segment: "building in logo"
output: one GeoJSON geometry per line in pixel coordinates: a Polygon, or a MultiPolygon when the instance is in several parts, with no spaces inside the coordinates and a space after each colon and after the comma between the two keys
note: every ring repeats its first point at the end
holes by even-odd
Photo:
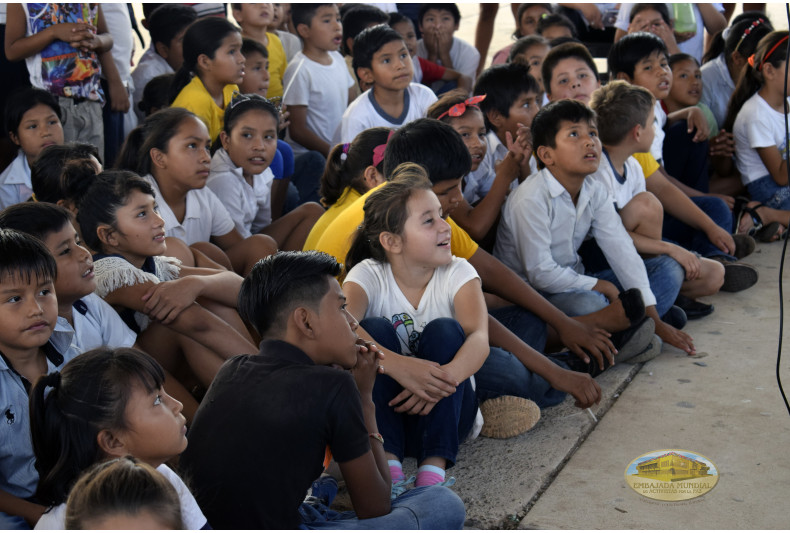
{"type": "Polygon", "coordinates": [[[648,459],[636,465],[637,471],[637,476],[666,481],[677,481],[708,476],[710,467],[706,464],[676,452],[673,451],[666,454],[650,459],[648,459]]]}

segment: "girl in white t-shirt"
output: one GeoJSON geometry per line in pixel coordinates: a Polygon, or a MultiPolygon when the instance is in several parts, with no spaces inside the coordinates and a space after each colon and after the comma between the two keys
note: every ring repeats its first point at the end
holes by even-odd
{"type": "MultiPolygon", "coordinates": [[[[785,112],[784,87],[787,77],[785,65],[788,31],[775,31],[761,39],[754,54],[748,59],[730,102],[727,123],[737,114],[732,131],[735,139],[736,165],[753,200],[775,210],[790,210],[790,191],[787,179],[787,147],[785,137],[785,127],[788,118],[785,112]]],[[[764,223],[771,222],[764,210],[755,221],[761,217],[764,223]]],[[[783,215],[778,218],[786,224],[790,213],[783,215]]]]}
{"type": "Polygon", "coordinates": [[[365,218],[355,236],[347,257],[346,267],[350,269],[343,285],[349,312],[361,322],[360,334],[394,353],[388,353],[373,393],[379,429],[383,437],[395,492],[404,490],[406,482],[401,463],[405,456],[415,457],[419,463],[416,485],[452,484],[454,480],[445,481],[445,469],[454,464],[459,444],[471,431],[477,410],[475,396],[469,379],[482,365],[489,353],[487,313],[479,275],[465,260],[453,257],[450,247],[450,227],[442,217],[440,202],[433,192],[423,168],[406,162],[397,168],[390,182],[370,195],[365,204],[365,218]]]}
{"type": "Polygon", "coordinates": [[[257,94],[235,95],[224,113],[224,124],[219,136],[221,147],[213,154],[207,186],[217,196],[228,211],[238,232],[246,238],[255,233],[265,234],[274,239],[281,250],[300,251],[312,227],[325,210],[315,202],[306,203],[273,221],[271,212],[272,186],[274,175],[269,167],[277,150],[277,133],[279,129],[279,113],[271,102],[257,94]]]}
{"type": "Polygon", "coordinates": [[[147,354],[131,348],[98,348],[82,354],[65,365],[61,372],[55,372],[39,379],[31,391],[31,433],[37,468],[40,474],[36,497],[41,503],[52,506],[37,523],[36,529],[65,529],[66,502],[72,487],[83,472],[96,463],[119,457],[132,456],[156,469],[171,483],[178,494],[184,529],[201,529],[207,526],[205,517],[184,482],[164,463],[182,452],[187,447],[186,420],[182,413],[182,404],[168,394],[163,387],[165,375],[161,366],[147,354]]]}

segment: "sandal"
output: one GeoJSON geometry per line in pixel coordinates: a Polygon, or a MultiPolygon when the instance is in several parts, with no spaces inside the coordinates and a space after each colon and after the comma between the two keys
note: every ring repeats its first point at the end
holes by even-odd
{"type": "Polygon", "coordinates": [[[786,232],[782,231],[780,222],[771,222],[765,226],[762,219],[757,211],[761,207],[766,207],[761,203],[750,208],[747,204],[747,199],[743,197],[737,197],[735,207],[737,211],[739,208],[737,219],[737,226],[740,227],[740,223],[745,213],[752,217],[753,227],[748,230],[747,234],[762,242],[771,242],[784,238],[786,232]]]}

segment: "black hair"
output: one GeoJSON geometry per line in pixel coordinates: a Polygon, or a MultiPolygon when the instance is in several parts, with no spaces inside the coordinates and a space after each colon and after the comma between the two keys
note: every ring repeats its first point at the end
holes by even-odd
{"type": "Polygon", "coordinates": [[[762,69],[765,64],[769,64],[774,68],[779,68],[785,63],[787,56],[787,48],[784,44],[776,47],[777,43],[788,37],[788,30],[771,32],[760,40],[753,55],[753,66],[747,63],[741,72],[734,91],[728,104],[727,115],[722,128],[731,132],[736,118],[744,103],[759,90],[763,83],[762,69]],[[770,56],[765,57],[770,51],[770,56]]]}
{"type": "Polygon", "coordinates": [[[577,33],[575,25],[564,15],[557,13],[551,13],[551,14],[544,16],[538,21],[537,28],[538,34],[542,35],[545,30],[551,27],[560,26],[568,28],[571,32],[571,36],[575,38],[577,37],[577,33]]]}
{"type": "Polygon", "coordinates": [[[418,20],[421,25],[423,23],[423,19],[428,10],[434,9],[440,11],[448,11],[452,16],[456,25],[460,23],[461,14],[456,3],[436,3],[434,4],[421,4],[418,14],[418,20]]]}
{"type": "Polygon", "coordinates": [[[169,94],[170,104],[174,101],[183,88],[187,86],[194,75],[198,74],[197,62],[201,54],[213,59],[223,40],[232,33],[240,33],[240,30],[226,19],[217,17],[204,17],[197,20],[188,26],[183,42],[183,64],[176,73],[169,94]]]}
{"type": "Polygon", "coordinates": [[[184,529],[180,498],[174,486],[166,477],[151,466],[130,456],[128,456],[95,465],[84,473],[75,484],[68,497],[65,513],[65,530],[88,529],[97,525],[96,520],[120,514],[132,517],[148,512],[168,527],[175,530],[184,529]]]}
{"type": "MultiPolygon", "coordinates": [[[[367,190],[364,181],[364,172],[367,167],[373,165],[374,150],[379,146],[387,144],[388,137],[393,131],[385,127],[373,127],[360,132],[351,143],[336,145],[330,152],[327,158],[326,166],[320,182],[321,203],[326,207],[334,205],[342,195],[346,188],[350,187],[363,195],[367,190]]],[[[377,171],[382,172],[383,158],[376,167],[377,171]]]]}
{"type": "Polygon", "coordinates": [[[575,43],[584,44],[578,38],[565,36],[560,36],[562,37],[557,37],[549,41],[549,47],[552,48],[568,43],[575,43]]]}
{"type": "Polygon", "coordinates": [[[536,79],[529,74],[529,66],[519,63],[507,63],[509,64],[494,65],[483,71],[474,86],[473,95],[485,94],[486,98],[479,105],[484,114],[486,127],[491,130],[495,130],[487,115],[492,111],[498,111],[504,118],[508,118],[510,114],[510,109],[522,94],[533,92],[537,94],[541,92],[540,87],[536,79]]]}
{"type": "Polygon", "coordinates": [[[25,113],[40,104],[46,105],[52,109],[62,122],[62,111],[55,96],[48,91],[33,87],[26,87],[15,91],[7,99],[5,105],[5,131],[9,134],[18,135],[19,126],[25,113]]]}
{"type": "MultiPolygon", "coordinates": [[[[562,126],[562,122],[579,123],[585,121],[591,124],[596,123],[596,115],[588,106],[576,100],[565,99],[553,102],[540,109],[533,120],[531,128],[535,153],[540,146],[547,146],[556,149],[556,136],[562,126]]],[[[542,169],[545,165],[538,155],[537,159],[538,167],[542,169]]]]}
{"type": "Polygon", "coordinates": [[[58,205],[44,202],[24,202],[9,206],[0,212],[0,228],[19,231],[45,241],[49,235],[60,231],[69,223],[73,222],[73,216],[70,211],[58,205]]]}
{"type": "Polygon", "coordinates": [[[683,53],[672,54],[668,59],[668,64],[670,68],[673,68],[676,64],[680,62],[689,60],[694,62],[700,68],[700,64],[696,57],[689,54],[683,53]]]}
{"type": "Polygon", "coordinates": [[[158,110],[168,107],[170,103],[169,98],[169,90],[175,77],[175,73],[168,73],[154,77],[145,85],[142,98],[138,104],[138,108],[146,117],[158,110]]]}
{"type": "Polygon", "coordinates": [[[371,68],[372,61],[374,54],[380,50],[384,45],[394,41],[403,41],[403,38],[387,24],[380,24],[363,30],[354,40],[354,53],[352,61],[352,67],[355,73],[360,68],[371,68]]]}
{"type": "MultiPolygon", "coordinates": [[[[269,114],[275,120],[275,131],[279,131],[279,113],[275,105],[269,100],[264,97],[257,94],[236,94],[226,108],[223,118],[223,131],[229,136],[237,121],[247,112],[254,110],[260,110],[269,114]]],[[[218,150],[222,145],[219,135],[215,140],[212,147],[212,152],[218,150]]]]}
{"type": "Polygon", "coordinates": [[[57,269],[55,260],[42,241],[35,237],[13,229],[0,228],[0,283],[8,279],[21,280],[28,282],[34,279],[55,281],[57,275],[57,269]]]}
{"type": "Polygon", "coordinates": [[[516,13],[516,28],[513,34],[514,39],[519,39],[524,37],[520,32],[521,21],[522,17],[527,10],[533,7],[538,6],[542,7],[547,10],[549,15],[554,12],[550,3],[520,3],[516,13]]]}
{"type": "Polygon", "coordinates": [[[623,73],[627,75],[629,79],[633,79],[634,74],[637,63],[642,60],[649,57],[652,53],[659,52],[668,58],[668,51],[665,44],[661,38],[651,33],[645,32],[639,32],[626,35],[611,46],[607,59],[610,78],[615,80],[618,73],[623,73]]]}
{"type": "Polygon", "coordinates": [[[517,56],[525,52],[530,48],[536,45],[540,45],[548,47],[549,45],[548,41],[540,35],[535,34],[522,37],[519,38],[511,47],[508,57],[507,62],[512,63],[517,56]]]}
{"type": "MultiPolygon", "coordinates": [[[[468,93],[462,89],[455,89],[445,93],[435,102],[430,106],[426,112],[426,117],[439,120],[450,125],[454,119],[459,117],[453,117],[448,114],[438,118],[456,105],[465,102],[468,98],[468,93]]],[[[482,114],[479,104],[467,106],[464,115],[471,110],[471,112],[478,112],[482,114]]]]}
{"type": "Polygon", "coordinates": [[[31,166],[31,181],[36,201],[55,203],[64,198],[61,182],[62,169],[68,161],[76,159],[84,159],[92,156],[102,163],[97,148],[91,144],[76,142],[72,142],[61,145],[54,145],[44,148],[31,166]]]}
{"type": "Polygon", "coordinates": [[[32,443],[36,458],[35,466],[39,476],[36,498],[46,505],[57,505],[66,501],[70,489],[84,470],[105,457],[98,443],[97,435],[103,430],[121,430],[127,427],[125,413],[127,404],[134,388],[141,385],[149,393],[159,390],[164,383],[165,375],[159,363],[150,356],[134,348],[116,348],[103,347],[88,351],[67,363],[62,370],[39,378],[30,391],[30,411],[32,443]]]}
{"type": "Polygon", "coordinates": [[[153,12],[159,7],[163,5],[168,5],[161,3],[151,3],[144,2],[142,5],[143,16],[146,21],[147,25],[147,20],[153,12]]]}
{"type": "Polygon", "coordinates": [[[151,173],[152,166],[150,153],[151,149],[156,148],[163,152],[167,152],[170,139],[175,136],[182,123],[189,118],[197,118],[192,112],[180,107],[169,107],[161,110],[147,117],[143,123],[132,130],[123,144],[114,168],[134,171],[142,176],[151,173]]]}
{"type": "Polygon", "coordinates": [[[243,38],[242,43],[241,52],[246,58],[248,54],[257,53],[261,55],[268,60],[269,57],[268,50],[263,44],[256,40],[247,38],[243,38]]]}
{"type": "Polygon", "coordinates": [[[77,159],[67,162],[64,166],[61,175],[61,187],[64,200],[75,207],[95,180],[98,173],[94,163],[89,159],[77,159]]]}
{"type": "Polygon", "coordinates": [[[348,39],[355,39],[363,30],[372,25],[385,24],[389,23],[389,16],[377,7],[365,4],[352,5],[342,16],[342,45],[341,50],[344,55],[352,55],[352,51],[348,49],[347,44],[348,39]]]}
{"type": "Polygon", "coordinates": [[[398,166],[393,173],[391,180],[382,187],[372,192],[365,200],[363,221],[354,234],[345,261],[345,272],[349,272],[354,266],[369,258],[382,263],[388,262],[386,252],[381,245],[379,235],[384,232],[402,235],[406,221],[409,215],[407,205],[409,200],[417,190],[430,190],[431,186],[424,168],[417,164],[407,162],[398,166]]]}
{"type": "Polygon", "coordinates": [[[318,9],[323,6],[333,6],[336,4],[328,3],[316,3],[312,4],[302,3],[293,3],[291,6],[291,18],[294,29],[295,28],[300,39],[302,39],[298,32],[298,25],[303,24],[309,27],[311,26],[312,20],[315,16],[318,9]]]}
{"type": "Polygon", "coordinates": [[[104,251],[104,245],[97,235],[98,226],[107,225],[113,228],[117,228],[117,210],[127,204],[130,194],[136,190],[148,195],[155,196],[152,186],[145,180],[132,172],[121,170],[111,170],[100,173],[79,201],[77,219],[85,243],[93,251],[100,252],[104,251]]]}
{"type": "Polygon", "coordinates": [[[389,12],[388,15],[388,23],[390,27],[404,22],[408,22],[413,25],[412,19],[398,12],[389,12]]]}
{"type": "Polygon", "coordinates": [[[242,283],[238,297],[238,312],[244,320],[252,324],[258,333],[264,338],[276,331],[284,334],[289,314],[295,307],[304,306],[316,309],[329,288],[329,278],[339,276],[342,267],[331,255],[318,251],[298,252],[287,252],[281,251],[257,262],[242,283]]]}
{"type": "Polygon", "coordinates": [[[408,123],[395,131],[387,144],[383,164],[384,175],[387,180],[391,179],[392,174],[401,163],[412,162],[422,166],[426,171],[432,184],[444,181],[460,179],[471,171],[471,157],[460,135],[449,125],[434,119],[422,118],[408,123]]]}
{"type": "Polygon", "coordinates": [[[569,42],[560,45],[552,47],[545,57],[541,69],[545,92],[550,95],[550,84],[554,70],[559,62],[565,59],[572,58],[583,61],[592,70],[597,80],[599,75],[595,62],[587,47],[580,43],[573,42],[569,42]]]}
{"type": "Polygon", "coordinates": [[[662,19],[667,25],[671,27],[672,18],[671,18],[666,4],[660,3],[637,3],[632,6],[629,16],[629,23],[633,21],[638,14],[644,11],[653,10],[659,13],[662,19]]]}
{"type": "Polygon", "coordinates": [[[758,43],[764,36],[773,31],[773,27],[767,16],[763,12],[748,11],[739,15],[732,22],[729,28],[718,32],[713,37],[709,48],[703,57],[703,64],[716,58],[723,53],[728,66],[731,64],[733,52],[738,52],[742,57],[747,58],[754,53],[758,43]],[[724,31],[728,31],[726,39],[724,37],[724,31]]]}
{"type": "Polygon", "coordinates": [[[198,18],[197,14],[192,7],[182,4],[163,4],[158,7],[149,15],[146,18],[152,44],[160,42],[170,47],[173,39],[182,31],[198,18]]]}

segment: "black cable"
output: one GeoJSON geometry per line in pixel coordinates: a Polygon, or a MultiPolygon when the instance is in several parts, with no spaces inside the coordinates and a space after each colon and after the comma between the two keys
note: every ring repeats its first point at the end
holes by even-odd
{"type": "MultiPolygon", "coordinates": [[[[779,389],[788,412],[790,415],[790,404],[782,386],[781,375],[780,371],[781,365],[781,355],[783,339],[784,308],[783,303],[783,278],[784,262],[788,244],[787,236],[784,241],[779,270],[779,338],[776,369],[776,376],[779,389]]],[[[788,92],[787,75],[785,75],[784,85],[783,102],[785,117],[785,131],[786,139],[785,150],[786,166],[788,177],[788,186],[790,186],[790,162],[787,156],[790,145],[790,126],[787,119],[788,111],[788,101],[787,103],[788,92]]],[[[790,40],[788,40],[785,64],[786,72],[790,65],[788,61],[790,58],[790,40]]],[[[788,23],[788,27],[790,27],[790,4],[786,4],[786,15],[788,23]]],[[[790,221],[788,221],[787,228],[790,228],[790,221]]]]}

